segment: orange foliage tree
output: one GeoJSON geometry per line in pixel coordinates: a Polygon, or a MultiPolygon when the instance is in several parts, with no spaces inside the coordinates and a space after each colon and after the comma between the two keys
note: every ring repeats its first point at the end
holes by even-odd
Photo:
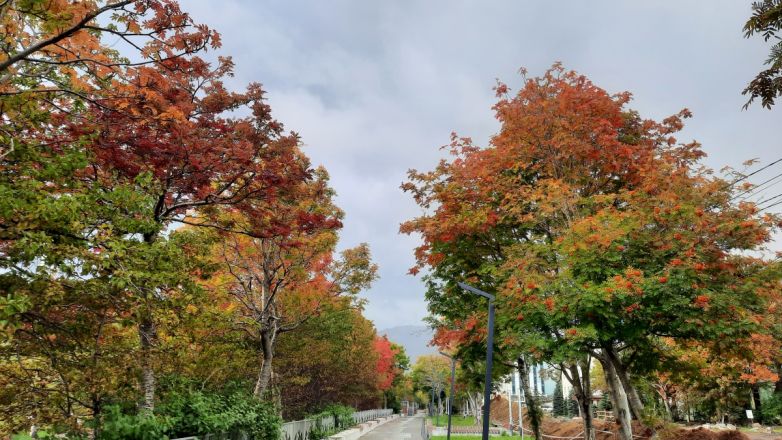
{"type": "MultiPolygon", "coordinates": [[[[640,417],[645,409],[631,378],[659,367],[660,337],[728,344],[767,332],[758,319],[767,310],[768,300],[758,287],[762,281],[776,282],[770,264],[745,252],[764,248],[780,218],[759,212],[751,203],[733,203],[737,188],[699,165],[703,154],[698,143],[681,144],[673,137],[690,113],[685,110],[660,122],[644,119],[627,107],[630,93],[609,94],[583,76],[556,65],[539,78],[525,78],[524,85],[515,95],[501,82],[496,88],[499,100],[494,109],[502,127],[486,149],[475,146],[469,138],[452,137],[453,160],[443,161],[431,172],[410,171],[410,181],[402,185],[428,213],[402,224],[401,232],[422,234],[423,243],[415,250],[418,263],[413,272],[427,267],[428,297],[440,343],[460,345],[464,354],[480,352],[470,348],[483,340],[483,308],[459,292],[455,281],[464,280],[498,294],[498,359],[507,363],[528,356],[558,365],[572,383],[585,414],[589,414],[588,359],[600,360],[611,387],[622,439],[631,439],[630,416],[640,417]]],[[[584,432],[594,435],[587,416],[584,432]]]]}

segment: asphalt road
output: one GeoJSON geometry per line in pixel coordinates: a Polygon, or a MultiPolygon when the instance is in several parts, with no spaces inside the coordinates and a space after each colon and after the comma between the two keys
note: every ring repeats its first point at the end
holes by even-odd
{"type": "Polygon", "coordinates": [[[421,434],[422,424],[424,419],[421,415],[412,417],[401,417],[376,428],[360,437],[361,440],[423,440],[421,434]]]}

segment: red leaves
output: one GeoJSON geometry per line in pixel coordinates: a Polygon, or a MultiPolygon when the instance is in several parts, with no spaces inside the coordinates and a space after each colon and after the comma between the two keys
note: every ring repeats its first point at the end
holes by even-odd
{"type": "Polygon", "coordinates": [[[378,376],[378,390],[385,391],[391,388],[394,379],[397,373],[394,368],[395,355],[398,354],[396,350],[392,349],[391,342],[385,337],[375,337],[374,344],[374,349],[377,354],[376,368],[375,369],[378,376]]]}

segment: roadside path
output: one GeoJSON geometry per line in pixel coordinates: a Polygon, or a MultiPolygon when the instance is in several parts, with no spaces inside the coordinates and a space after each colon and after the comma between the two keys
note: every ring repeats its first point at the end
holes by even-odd
{"type": "Polygon", "coordinates": [[[359,440],[423,440],[421,434],[422,425],[424,418],[420,415],[410,417],[401,417],[378,427],[360,437],[359,440]]]}

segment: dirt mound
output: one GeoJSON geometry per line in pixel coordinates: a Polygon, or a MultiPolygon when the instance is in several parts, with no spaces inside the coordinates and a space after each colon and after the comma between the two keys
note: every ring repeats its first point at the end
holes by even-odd
{"type": "MultiPolygon", "coordinates": [[[[674,428],[660,433],[660,440],[751,440],[745,433],[735,430],[712,431],[702,427],[693,429],[681,428],[674,428]]],[[[542,432],[544,436],[559,437],[559,439],[545,439],[548,440],[562,440],[583,438],[583,425],[580,418],[564,419],[545,416],[542,425],[542,432]]],[[[507,399],[501,396],[496,396],[491,403],[491,410],[492,422],[509,429],[509,407],[507,399]]],[[[594,426],[596,433],[596,440],[614,440],[618,438],[619,425],[615,422],[609,422],[602,420],[594,420],[594,426]]],[[[632,421],[634,440],[643,440],[652,438],[652,430],[637,421],[632,421]]],[[[518,429],[518,404],[514,401],[510,407],[514,429],[518,429]]],[[[522,409],[525,434],[532,434],[530,422],[525,409],[522,409]]]]}
{"type": "Polygon", "coordinates": [[[702,427],[692,429],[678,428],[661,434],[661,439],[668,440],[750,440],[748,436],[740,431],[734,430],[712,431],[702,427]]]}

